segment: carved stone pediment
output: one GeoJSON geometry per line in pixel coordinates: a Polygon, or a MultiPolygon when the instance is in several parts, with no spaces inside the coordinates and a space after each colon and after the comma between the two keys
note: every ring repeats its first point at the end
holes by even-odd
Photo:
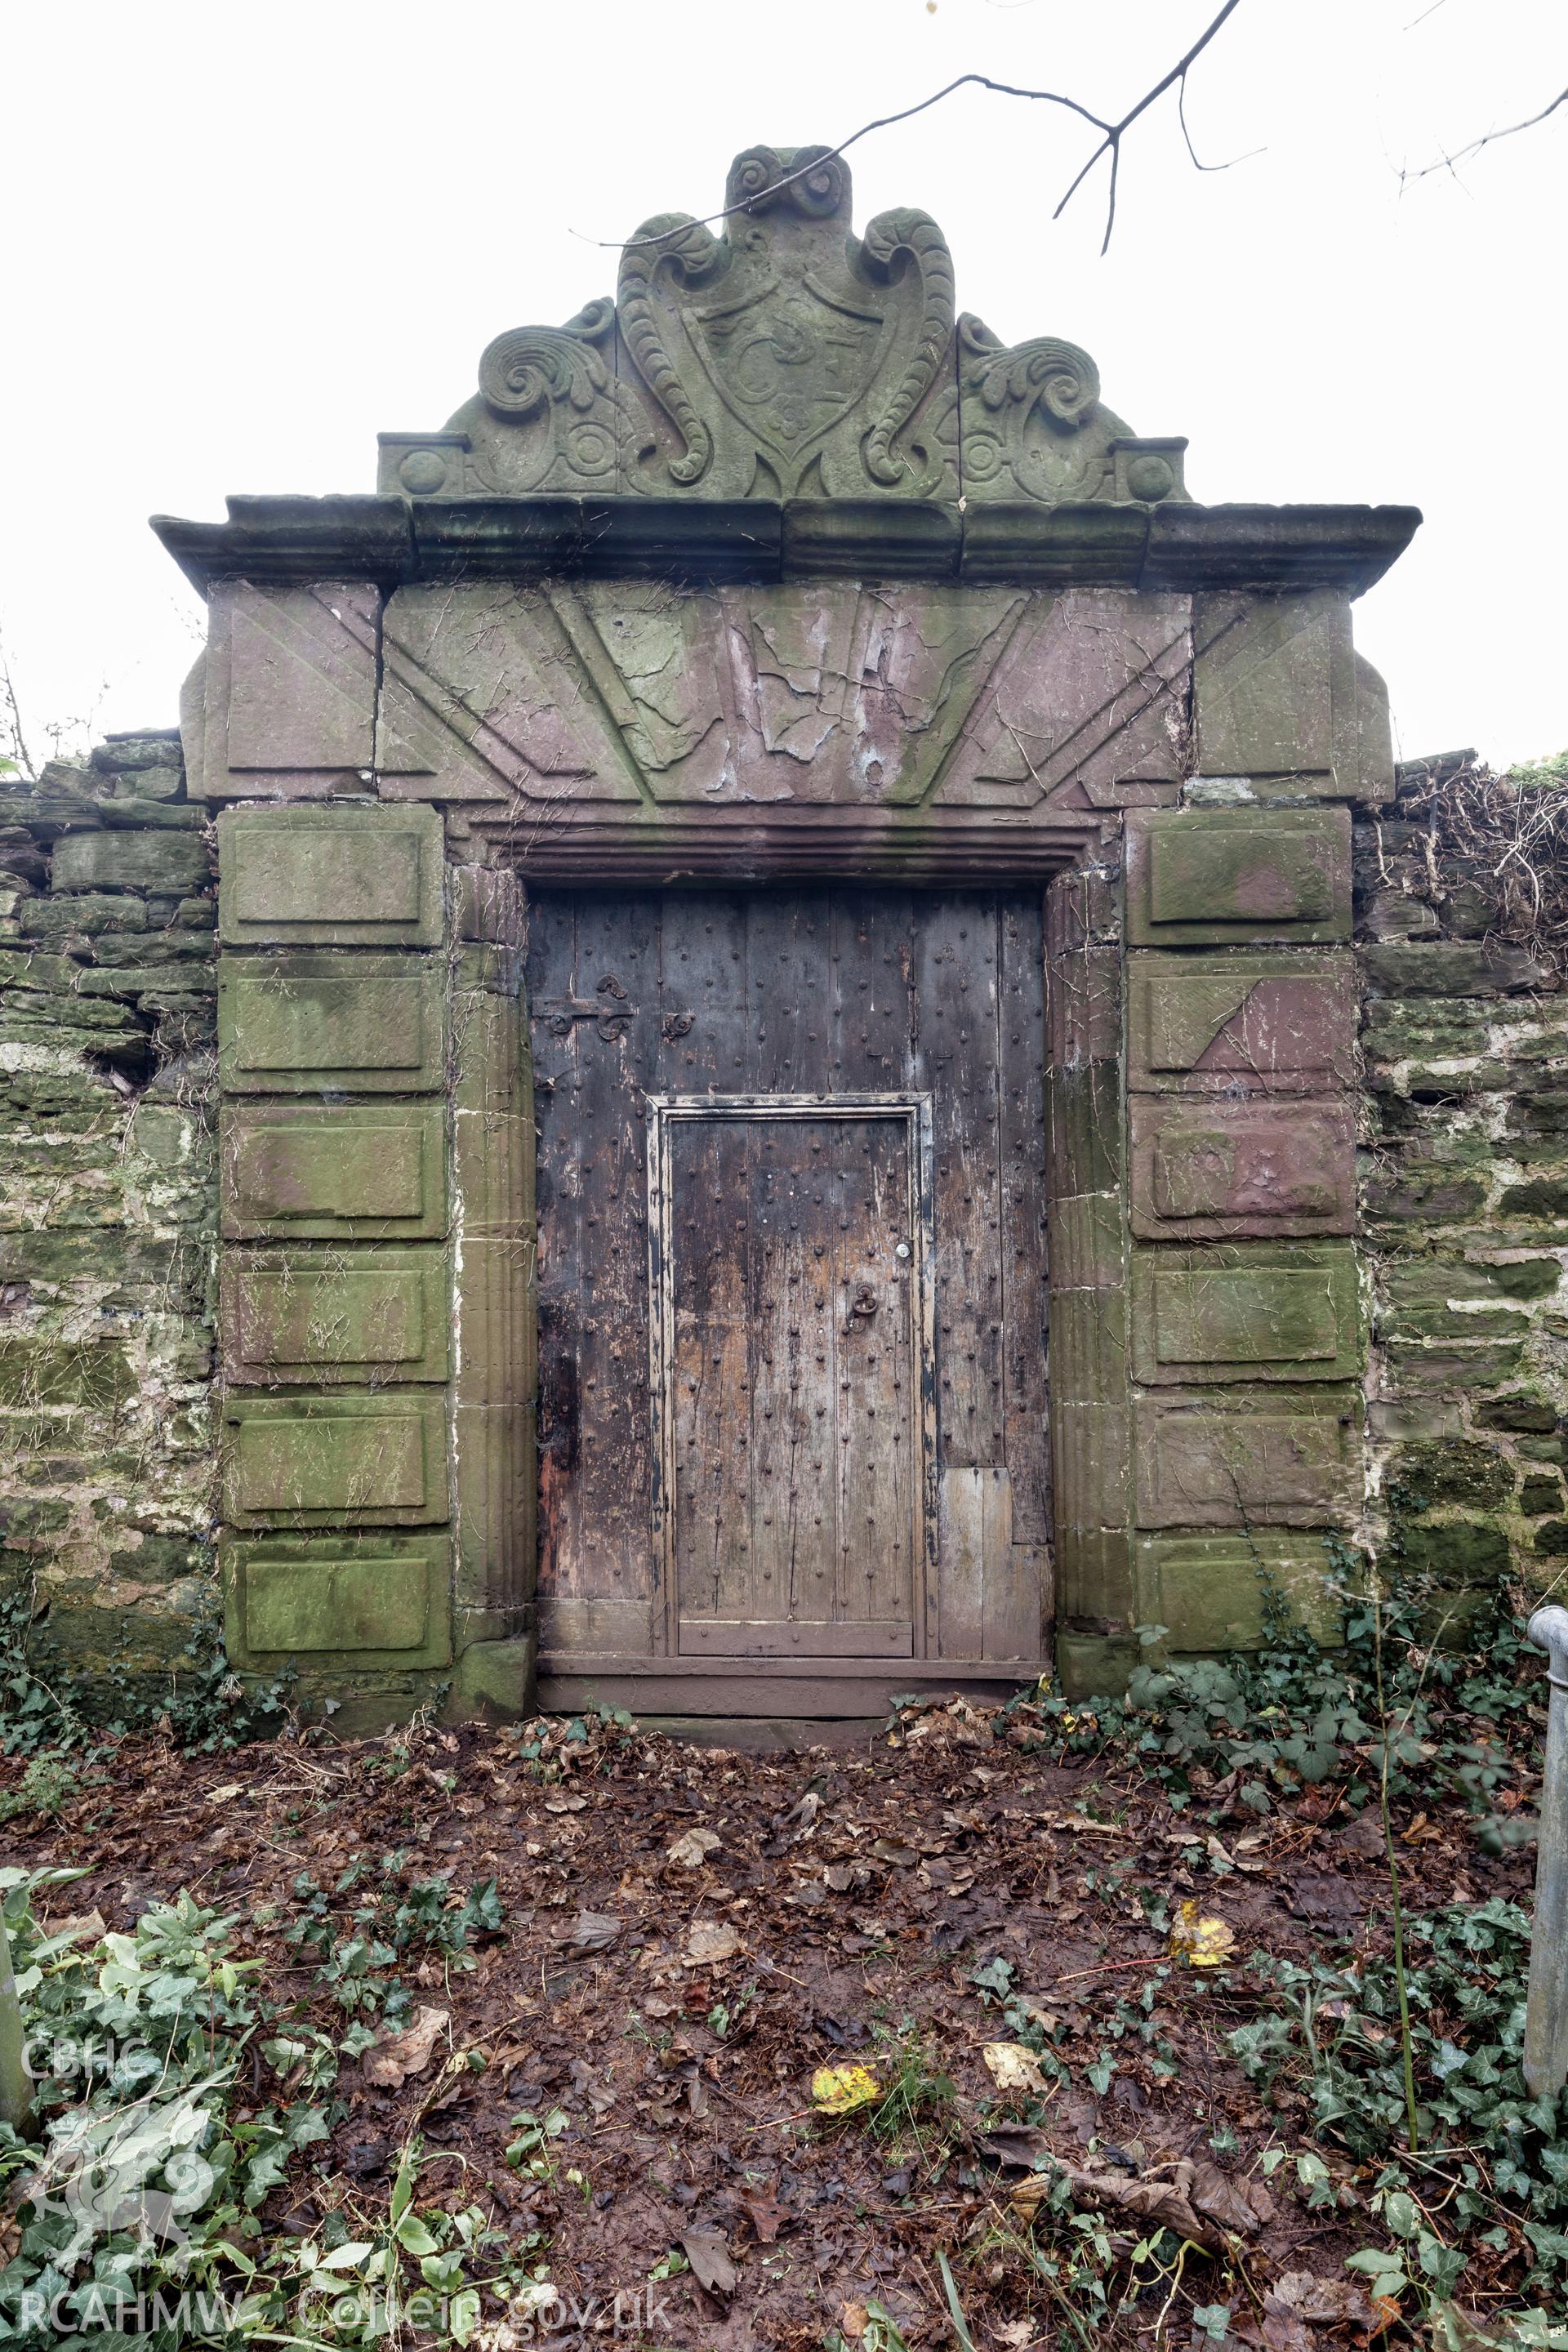
{"type": "Polygon", "coordinates": [[[1184,498],[1181,439],[1140,442],[1100,400],[1098,370],[1086,352],[1055,336],[1005,347],[978,318],[955,314],[953,264],[938,223],[916,207],[888,210],[854,234],[848,167],[827,149],[754,146],[731,164],[719,230],[683,214],[657,214],[638,229],[621,254],[616,299],[596,299],[563,327],[528,326],[500,334],[480,357],[479,391],[437,435],[383,435],[380,488],[422,499],[563,493],[773,499],[1155,502],[1184,498]]]}

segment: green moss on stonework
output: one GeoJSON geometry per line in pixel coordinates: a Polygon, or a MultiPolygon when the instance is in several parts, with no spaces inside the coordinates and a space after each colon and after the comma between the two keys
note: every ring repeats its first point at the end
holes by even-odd
{"type": "Polygon", "coordinates": [[[1538,1179],[1523,1184],[1507,1188],[1501,1195],[1498,1205],[1501,1213],[1550,1218],[1568,1216],[1568,1181],[1538,1179]]]}
{"type": "Polygon", "coordinates": [[[1561,1479],[1552,1476],[1534,1475],[1524,1480],[1520,1497],[1520,1507],[1524,1516],[1540,1517],[1559,1511],[1563,1505],[1563,1496],[1561,1479]]]}
{"type": "Polygon", "coordinates": [[[1568,1519],[1543,1521],[1536,1530],[1534,1549],[1540,1554],[1549,1557],[1559,1557],[1568,1554],[1568,1519]]]}
{"type": "Polygon", "coordinates": [[[1398,1448],[1390,1486],[1390,1504],[1396,1509],[1421,1512],[1441,1504],[1467,1504],[1485,1507],[1501,1507],[1512,1491],[1512,1474],[1507,1460],[1496,1448],[1480,1443],[1458,1443],[1444,1440],[1406,1444],[1398,1448]]]}
{"type": "Polygon", "coordinates": [[[1508,1575],[1510,1550],[1505,1535],[1498,1527],[1477,1519],[1435,1525],[1406,1526],[1401,1529],[1400,1555],[1405,1573],[1445,1588],[1474,1588],[1494,1584],[1508,1575]]]}
{"type": "Polygon", "coordinates": [[[1530,1300],[1550,1296],[1560,1286],[1562,1266],[1555,1257],[1542,1257],[1493,1265],[1489,1270],[1495,1286],[1510,1297],[1530,1300]]]}

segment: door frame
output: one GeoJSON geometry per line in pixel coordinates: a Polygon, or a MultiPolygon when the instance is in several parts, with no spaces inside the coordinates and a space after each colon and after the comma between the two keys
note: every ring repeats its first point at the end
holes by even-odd
{"type": "Polygon", "coordinates": [[[914,1531],[911,1604],[913,1656],[936,1654],[938,1497],[935,1349],[934,1133],[931,1094],[906,1091],[841,1094],[649,1096],[646,1098],[652,1554],[658,1583],[653,1622],[663,1627],[664,1654],[673,1661],[679,1655],[676,1549],[675,1410],[669,1388],[675,1363],[672,1137],[676,1127],[702,1119],[792,1118],[819,1120],[901,1116],[906,1123],[911,1253],[910,1318],[912,1423],[921,1467],[915,1487],[919,1522],[914,1531]]]}

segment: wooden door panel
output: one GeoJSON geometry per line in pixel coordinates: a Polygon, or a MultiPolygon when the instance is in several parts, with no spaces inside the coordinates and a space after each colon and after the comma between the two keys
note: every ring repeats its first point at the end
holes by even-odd
{"type": "Polygon", "coordinates": [[[531,907],[526,980],[538,1087],[540,1221],[541,1610],[547,1648],[805,1657],[852,1655],[1036,1656],[1034,1596],[1048,1573],[1044,972],[1040,896],[976,887],[942,892],[824,884],[794,888],[543,893],[531,907]],[[649,1403],[650,1353],[662,1346],[648,1213],[648,1143],[668,1102],[782,1097],[786,1116],[690,1122],[678,1161],[691,1230],[671,1227],[669,1270],[683,1285],[678,1341],[687,1384],[679,1446],[649,1403]],[[885,1296],[869,1317],[849,1315],[868,1235],[880,1234],[888,1199],[913,1183],[927,1209],[915,1317],[929,1353],[907,1355],[885,1296]],[[907,1104],[926,1103],[918,1171],[907,1104]]]}
{"type": "Polygon", "coordinates": [[[913,1645],[913,1588],[920,1547],[919,1318],[921,1255],[909,1108],[861,1117],[719,1102],[669,1108],[660,1185],[662,1318],[669,1339],[661,1385],[674,1522],[668,1531],[680,1652],[689,1654],[910,1654],[913,1645]]]}

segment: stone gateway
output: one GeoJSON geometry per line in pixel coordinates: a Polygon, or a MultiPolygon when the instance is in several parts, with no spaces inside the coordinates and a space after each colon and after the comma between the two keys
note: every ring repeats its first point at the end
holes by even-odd
{"type": "Polygon", "coordinates": [[[1143,1623],[1180,1653],[1256,1643],[1271,1592],[1333,1638],[1326,1537],[1357,1512],[1362,1332],[1354,1262],[1350,810],[1393,789],[1384,693],[1352,646],[1348,605],[1409,541],[1411,510],[1202,509],[1184,491],[1180,438],[1139,439],[1103,404],[1089,354],[1051,336],[1010,347],[954,305],[952,260],[930,215],[900,208],[853,233],[847,169],[826,150],[753,148],[735,161],[719,226],[659,214],[627,241],[616,299],[491,343],[474,394],[439,433],[384,435],[376,498],[235,499],[226,526],[156,526],[210,602],[210,641],[184,711],[190,791],[219,810],[224,1563],[231,1655],[258,1673],[294,1661],[322,1689],[387,1668],[453,1675],[461,1707],[618,1704],[665,1716],[864,1716],[901,1688],[1009,1685],[1058,1661],[1073,1688],[1114,1683],[1143,1623]]]}
{"type": "MultiPolygon", "coordinates": [[[[626,243],[616,298],[490,343],[473,394],[440,431],[384,434],[375,496],[235,499],[222,525],[158,519],[163,542],[208,599],[209,638],[182,709],[187,801],[216,821],[222,1570],[231,1659],[384,1719],[445,1687],[456,1713],[614,1704],[661,1717],[862,1717],[902,1690],[1000,1691],[1058,1665],[1074,1693],[1116,1686],[1149,1626],[1173,1654],[1256,1645],[1275,1606],[1335,1639],[1334,1547],[1362,1513],[1364,1343],[1355,1216],[1356,978],[1351,950],[1352,825],[1394,793],[1384,691],[1352,646],[1349,607],[1410,541],[1414,509],[1194,504],[1179,437],[1140,438],[1105,405],[1089,354],[1052,335],[1009,346],[955,305],[953,265],[937,222],[910,207],[852,228],[849,173],[826,150],[754,147],[736,160],[716,224],[657,214],[626,243]]],[[[132,835],[89,829],[59,841],[54,890],[122,885],[132,835]]]]}

